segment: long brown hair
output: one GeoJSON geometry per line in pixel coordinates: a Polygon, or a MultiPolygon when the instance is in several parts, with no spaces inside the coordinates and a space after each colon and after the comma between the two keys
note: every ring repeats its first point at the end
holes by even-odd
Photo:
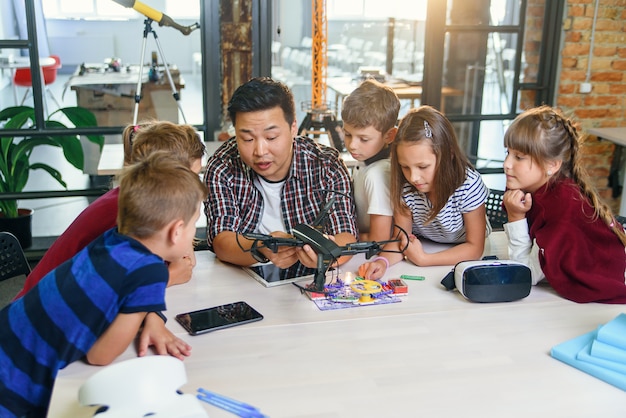
{"type": "Polygon", "coordinates": [[[600,198],[597,192],[591,183],[588,175],[581,162],[581,154],[580,149],[583,139],[574,125],[560,110],[549,106],[541,106],[527,110],[519,115],[507,130],[504,139],[504,146],[530,156],[532,160],[540,164],[544,164],[549,161],[561,161],[561,166],[558,172],[549,178],[549,182],[554,182],[564,178],[570,178],[578,185],[581,195],[588,199],[594,210],[594,217],[599,217],[613,230],[623,244],[626,245],[626,235],[615,219],[610,209],[600,198]]]}
{"type": "Polygon", "coordinates": [[[423,106],[410,110],[402,119],[399,125],[397,134],[391,147],[391,196],[394,207],[405,213],[409,210],[402,198],[402,192],[407,181],[399,166],[397,152],[397,148],[400,143],[415,144],[424,141],[430,144],[436,157],[436,165],[432,191],[428,196],[433,206],[426,222],[432,221],[445,205],[450,197],[455,191],[465,181],[467,169],[472,167],[464,152],[460,149],[453,126],[443,114],[431,106],[423,106]]]}

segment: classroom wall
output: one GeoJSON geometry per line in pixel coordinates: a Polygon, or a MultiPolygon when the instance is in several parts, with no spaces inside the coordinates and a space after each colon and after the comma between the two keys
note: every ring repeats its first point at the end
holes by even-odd
{"type": "MultiPolygon", "coordinates": [[[[590,82],[593,90],[588,94],[579,93],[580,83],[585,81],[589,59],[595,2],[588,0],[568,0],[563,25],[563,47],[561,53],[561,66],[556,105],[579,120],[584,133],[585,128],[626,126],[626,25],[626,5],[623,0],[601,0],[598,11],[591,62],[590,82]]],[[[608,186],[608,176],[614,148],[613,144],[607,140],[600,141],[595,137],[589,137],[584,147],[584,162],[596,186],[603,197],[617,214],[619,208],[620,198],[611,198],[612,191],[608,186]]],[[[532,18],[533,7],[529,7],[529,18],[532,18]]]]}

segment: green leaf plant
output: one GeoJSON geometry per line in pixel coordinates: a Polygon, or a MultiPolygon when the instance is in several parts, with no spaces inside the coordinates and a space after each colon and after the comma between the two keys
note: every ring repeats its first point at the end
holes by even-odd
{"type": "MultiPolygon", "coordinates": [[[[35,120],[35,113],[34,108],[26,106],[16,106],[3,109],[0,113],[0,125],[4,124],[3,128],[12,130],[23,129],[25,135],[17,137],[3,136],[0,128],[0,193],[21,193],[28,180],[31,170],[42,170],[46,172],[67,190],[67,185],[59,171],[47,164],[39,162],[31,163],[30,158],[33,151],[36,147],[44,145],[62,148],[65,159],[79,170],[83,170],[84,162],[83,150],[80,141],[80,135],[66,135],[28,136],[28,130],[33,128],[35,120]]],[[[87,109],[80,107],[66,107],[55,111],[45,120],[47,128],[71,128],[57,119],[65,117],[76,128],[97,126],[95,115],[87,109]]],[[[0,211],[6,218],[13,218],[18,216],[18,205],[16,200],[0,200],[0,211]]],[[[99,145],[101,151],[104,143],[104,135],[87,135],[88,140],[99,145]]]]}

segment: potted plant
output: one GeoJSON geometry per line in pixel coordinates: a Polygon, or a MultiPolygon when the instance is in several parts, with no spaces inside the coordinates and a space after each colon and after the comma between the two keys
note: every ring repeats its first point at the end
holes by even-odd
{"type": "MultiPolygon", "coordinates": [[[[31,170],[44,170],[63,187],[67,189],[66,183],[58,170],[45,163],[30,161],[31,154],[36,147],[45,145],[62,148],[65,160],[82,171],[84,163],[84,157],[79,135],[63,135],[29,136],[28,131],[35,121],[35,113],[34,108],[26,106],[7,107],[0,112],[0,124],[4,124],[3,129],[13,130],[24,129],[24,135],[11,137],[2,134],[2,129],[0,129],[0,193],[18,193],[22,192],[28,180],[31,170]]],[[[5,225],[0,227],[4,230],[8,230],[18,236],[23,248],[27,248],[32,244],[31,227],[32,210],[26,209],[18,209],[17,200],[0,200],[0,219],[5,225]],[[6,222],[17,222],[22,224],[27,230],[23,232],[19,231],[20,226],[7,226],[6,222]]],[[[46,119],[46,128],[70,128],[62,120],[68,120],[75,128],[97,126],[96,118],[92,112],[82,107],[67,107],[56,110],[46,119]]],[[[101,150],[104,143],[104,135],[87,135],[89,141],[98,144],[101,150]]]]}

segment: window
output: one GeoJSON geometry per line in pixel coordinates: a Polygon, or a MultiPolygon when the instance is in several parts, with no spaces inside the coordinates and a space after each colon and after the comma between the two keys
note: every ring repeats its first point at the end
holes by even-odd
{"type": "MultiPolygon", "coordinates": [[[[143,18],[141,14],[134,9],[125,7],[113,0],[42,0],[45,17],[50,18],[65,19],[69,18],[78,19],[95,19],[99,18],[116,19],[138,19],[143,18]]],[[[200,14],[200,0],[148,0],[141,2],[149,7],[166,14],[174,19],[181,18],[197,18],[200,14]]]]}

